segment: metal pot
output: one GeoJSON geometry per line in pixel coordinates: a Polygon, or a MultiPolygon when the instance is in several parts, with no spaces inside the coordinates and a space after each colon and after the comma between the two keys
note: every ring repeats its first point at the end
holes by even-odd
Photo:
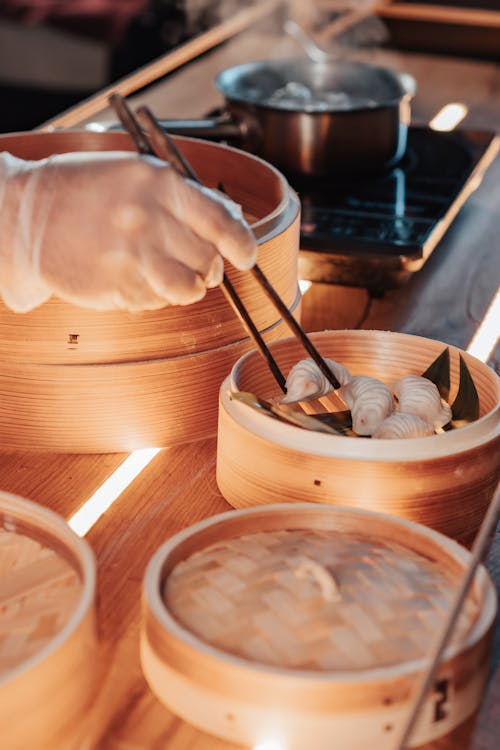
{"type": "Polygon", "coordinates": [[[411,118],[410,102],[416,90],[416,82],[410,75],[360,62],[338,61],[321,62],[304,59],[287,59],[247,63],[226,69],[217,76],[215,83],[226,99],[226,111],[219,118],[200,120],[163,120],[162,125],[171,133],[226,140],[259,155],[289,174],[297,173],[315,175],[336,172],[358,172],[376,171],[396,163],[405,153],[408,126],[411,118]]]}

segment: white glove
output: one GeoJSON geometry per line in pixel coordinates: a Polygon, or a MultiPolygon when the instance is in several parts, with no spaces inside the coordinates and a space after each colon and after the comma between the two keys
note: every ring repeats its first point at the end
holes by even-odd
{"type": "Polygon", "coordinates": [[[5,153],[0,154],[0,294],[8,307],[17,312],[28,311],[44,302],[53,294],[74,304],[98,310],[123,309],[131,311],[160,308],[168,304],[188,304],[203,298],[207,288],[218,285],[222,281],[224,257],[239,269],[248,269],[255,263],[257,251],[255,241],[237,206],[214,192],[182,178],[167,164],[152,157],[142,157],[126,152],[64,154],[33,162],[24,161],[5,153]]]}

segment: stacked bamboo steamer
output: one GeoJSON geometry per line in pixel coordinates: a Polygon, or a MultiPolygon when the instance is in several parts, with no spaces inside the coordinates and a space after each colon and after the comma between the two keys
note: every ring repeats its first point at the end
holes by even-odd
{"type": "Polygon", "coordinates": [[[37,750],[83,750],[88,732],[85,717],[95,692],[97,643],[95,619],[95,560],[87,543],[77,537],[60,517],[37,504],[7,493],[0,492],[0,726],[1,746],[7,750],[25,750],[36,746],[37,750]]]}
{"type": "MultiPolygon", "coordinates": [[[[281,395],[266,367],[254,351],[243,356],[221,387],[220,398],[217,480],[221,492],[232,506],[241,508],[287,500],[292,503],[308,501],[346,505],[389,513],[430,526],[467,545],[473,541],[500,477],[500,380],[491,368],[475,358],[450,345],[452,401],[457,391],[459,375],[459,353],[464,357],[479,394],[480,418],[470,424],[444,433],[420,438],[380,440],[311,432],[270,418],[231,398],[232,391],[246,391],[271,401],[281,395]]],[[[405,375],[421,375],[446,347],[444,343],[417,336],[384,331],[340,330],[313,334],[312,339],[322,355],[345,365],[353,375],[367,375],[381,380],[389,385],[405,375]]],[[[271,349],[284,373],[306,356],[299,342],[290,339],[273,343],[271,349]]]]}
{"type": "MultiPolygon", "coordinates": [[[[445,617],[470,557],[466,550],[437,532],[404,520],[360,510],[306,503],[297,505],[277,504],[226,513],[189,527],[166,542],[150,561],[144,577],[141,658],[146,678],[157,697],[182,718],[209,733],[246,746],[275,745],[293,750],[331,750],[333,745],[351,750],[394,750],[411,709],[416,689],[428,665],[428,650],[445,617]]],[[[478,572],[436,676],[435,690],[429,693],[409,746],[429,750],[466,750],[488,675],[491,634],[496,612],[496,591],[483,567],[478,572]]]]}
{"type": "MultiPolygon", "coordinates": [[[[236,360],[253,345],[219,289],[211,289],[203,300],[187,307],[175,306],[139,313],[89,311],[53,298],[28,314],[13,314],[0,301],[0,448],[87,452],[120,451],[198,439],[217,432],[217,395],[220,384],[236,360]]],[[[213,188],[221,183],[230,197],[240,204],[259,242],[259,264],[290,310],[298,315],[300,296],[297,283],[297,261],[299,237],[299,201],[281,174],[266,162],[236,149],[193,139],[178,139],[179,145],[205,184],[213,188]]],[[[0,148],[25,159],[38,159],[54,153],[81,151],[135,150],[126,134],[70,131],[61,133],[29,133],[0,136],[0,148]]],[[[251,275],[227,267],[227,273],[267,342],[289,335],[289,331],[251,275]]]]}

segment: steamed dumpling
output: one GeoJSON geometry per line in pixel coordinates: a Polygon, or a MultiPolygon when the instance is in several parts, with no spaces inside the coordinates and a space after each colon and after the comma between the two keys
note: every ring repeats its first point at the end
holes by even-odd
{"type": "Polygon", "coordinates": [[[373,378],[365,376],[355,376],[339,390],[339,394],[351,410],[353,431],[360,435],[367,436],[372,435],[379,426],[394,410],[394,403],[391,391],[384,383],[373,378]]]}
{"type": "Polygon", "coordinates": [[[396,382],[393,387],[394,392],[398,400],[396,411],[408,414],[414,414],[435,427],[441,427],[449,422],[452,417],[451,409],[448,404],[443,404],[437,386],[427,378],[415,375],[408,375],[396,382]]]}
{"type": "Polygon", "coordinates": [[[395,412],[384,420],[374,432],[372,438],[389,439],[409,438],[416,437],[422,437],[434,434],[434,430],[433,425],[426,422],[418,416],[401,412],[395,412]]]}
{"type": "MultiPolygon", "coordinates": [[[[312,359],[308,358],[300,361],[293,366],[288,375],[286,382],[287,393],[281,401],[283,403],[292,403],[300,401],[310,401],[325,396],[329,393],[334,390],[331,384],[312,359]]],[[[347,383],[351,377],[349,371],[342,365],[330,359],[324,359],[341,385],[347,383]]]]}

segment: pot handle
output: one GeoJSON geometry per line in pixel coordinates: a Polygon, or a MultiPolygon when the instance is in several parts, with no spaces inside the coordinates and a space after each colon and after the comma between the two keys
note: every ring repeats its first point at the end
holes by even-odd
{"type": "MultiPolygon", "coordinates": [[[[227,141],[240,145],[244,143],[247,137],[249,128],[247,123],[233,119],[230,114],[226,113],[217,117],[200,119],[162,119],[158,120],[159,125],[170,135],[179,135],[189,137],[197,137],[215,141],[227,141]]],[[[104,129],[110,131],[123,131],[123,127],[120,123],[104,124],[104,129]]]]}
{"type": "Polygon", "coordinates": [[[180,135],[203,138],[216,141],[223,140],[237,142],[241,142],[244,138],[246,134],[246,128],[243,122],[239,122],[235,120],[228,114],[224,114],[215,118],[184,120],[170,120],[160,119],[159,124],[169,135],[180,135]]]}

